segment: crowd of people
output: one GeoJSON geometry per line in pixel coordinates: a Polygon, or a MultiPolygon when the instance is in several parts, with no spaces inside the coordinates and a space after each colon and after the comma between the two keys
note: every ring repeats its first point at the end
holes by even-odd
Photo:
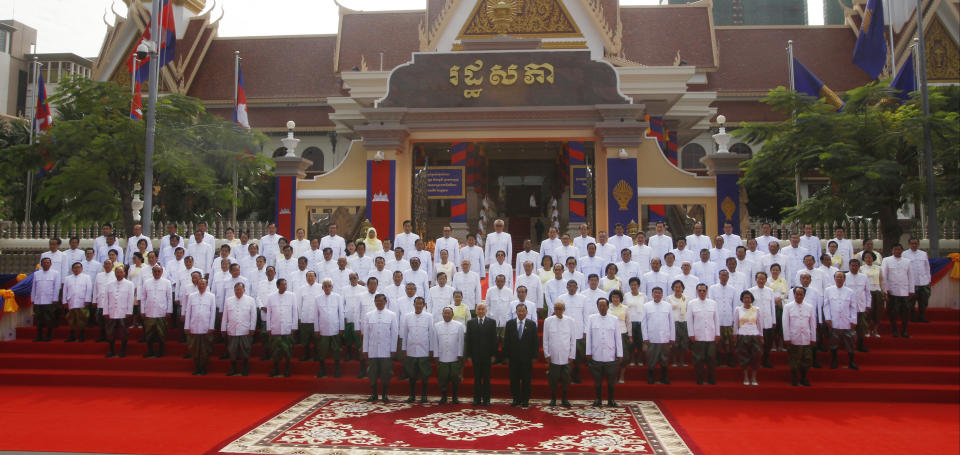
{"type": "Polygon", "coordinates": [[[457,402],[464,363],[472,362],[474,376],[473,405],[489,405],[491,364],[508,363],[513,406],[528,406],[533,363],[542,357],[547,367],[553,405],[569,406],[567,391],[585,366],[593,378],[597,406],[603,406],[602,385],[607,383],[607,405],[615,405],[614,390],[630,364],[646,367],[648,384],[669,384],[668,369],[693,363],[698,384],[715,384],[715,366],[742,367],[745,386],[757,386],[757,369],[771,367],[770,352],[787,350],[793,386],[809,386],[808,369],[821,367],[817,352],[830,353],[830,368],[839,368],[839,350],[847,352],[846,366],[856,370],[855,352],[868,352],[864,338],[880,337],[879,324],[885,308],[894,337],[909,337],[908,323],[923,321],[930,294],[930,271],[927,255],[912,238],[907,249],[893,243],[890,257],[881,257],[868,239],[858,253],[839,227],[834,238],[822,243],[809,224],[783,241],[772,236],[770,224],[763,224],[761,236],[743,241],[728,222],[723,234],[710,239],[699,222],[687,237],[672,239],[661,222],[649,238],[643,231],[631,238],[618,223],[612,236],[601,230],[594,239],[583,224],[575,238],[551,228],[537,250],[528,238],[517,253],[501,219],[480,246],[472,234],[462,243],[447,225],[431,252],[405,220],[402,233],[381,241],[372,227],[357,241],[343,239],[333,223],[325,237],[308,239],[300,228],[292,241],[277,234],[275,224],[257,241],[228,228],[219,245],[203,223],[182,238],[171,223],[157,250],[137,225],[123,248],[107,223],[91,248],[81,249],[75,236],[64,251],[60,239],[52,238],[33,277],[32,293],[38,342],[48,341],[62,315],[71,329],[65,342],[83,342],[87,326],[100,326],[99,341],[108,343],[107,357],[125,357],[130,328],[141,327],[148,357],[164,357],[168,331],[178,332],[194,364],[194,375],[206,375],[214,344],[224,342],[231,375],[248,375],[253,343],[264,344],[263,361],[272,361],[271,376],[289,376],[294,344],[303,345],[303,360],[318,363],[318,379],[327,376],[327,358],[332,359],[333,377],[341,376],[340,361],[360,361],[359,378],[369,377],[372,401],[387,399],[395,361],[402,361],[403,379],[409,381],[409,402],[427,399],[427,384],[435,367],[442,403],[457,402]]]}

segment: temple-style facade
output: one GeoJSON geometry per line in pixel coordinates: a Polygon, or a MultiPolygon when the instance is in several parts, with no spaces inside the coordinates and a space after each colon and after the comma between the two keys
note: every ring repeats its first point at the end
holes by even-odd
{"type": "MultiPolygon", "coordinates": [[[[793,40],[796,57],[836,92],[868,83],[870,78],[850,62],[865,0],[844,11],[844,26],[716,26],[711,1],[655,6],[620,6],[618,0],[428,0],[425,11],[360,12],[340,6],[338,34],[239,38],[217,38],[218,10],[199,0],[176,1],[178,43],[174,62],[162,69],[161,90],[199,97],[210,111],[230,118],[233,101],[233,57],[241,53],[251,126],[276,139],[265,152],[278,158],[278,220],[283,235],[340,213],[369,219],[382,238],[392,238],[407,218],[421,221],[418,229],[432,239],[446,223],[462,234],[487,229],[494,218],[505,218],[515,238],[532,237],[550,224],[573,230],[581,221],[611,231],[615,223],[644,227],[651,221],[676,217],[703,220],[708,234],[716,234],[724,221],[745,222],[745,196],[736,183],[739,163],[758,145],[731,143],[731,155],[715,153],[716,114],[724,114],[731,128],[744,121],[770,121],[779,117],[758,101],[773,87],[788,85],[786,42],[793,40]],[[286,152],[279,143],[291,119],[300,142],[293,158],[281,158],[286,152]]],[[[924,11],[930,82],[956,83],[958,79],[958,0],[931,0],[924,11]]],[[[129,13],[110,26],[94,71],[95,79],[130,83],[124,63],[149,19],[149,4],[129,0],[129,13]]],[[[896,65],[902,65],[917,23],[911,11],[894,31],[896,65]]]]}

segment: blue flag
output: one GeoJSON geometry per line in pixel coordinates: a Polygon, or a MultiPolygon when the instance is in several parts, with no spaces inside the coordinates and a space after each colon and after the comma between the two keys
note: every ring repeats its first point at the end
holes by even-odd
{"type": "Polygon", "coordinates": [[[891,83],[890,87],[900,90],[898,96],[902,102],[906,101],[910,99],[910,93],[917,90],[916,83],[916,75],[914,65],[913,55],[911,54],[907,59],[891,83]]]}
{"type": "Polygon", "coordinates": [[[862,69],[873,79],[877,79],[887,61],[887,48],[884,33],[884,17],[882,0],[869,0],[863,14],[862,21],[854,51],[853,63],[862,69]]]}
{"type": "Polygon", "coordinates": [[[842,108],[844,104],[837,94],[830,89],[798,60],[793,58],[794,85],[793,90],[800,93],[803,93],[816,98],[824,98],[826,103],[834,106],[838,109],[842,108]]]}

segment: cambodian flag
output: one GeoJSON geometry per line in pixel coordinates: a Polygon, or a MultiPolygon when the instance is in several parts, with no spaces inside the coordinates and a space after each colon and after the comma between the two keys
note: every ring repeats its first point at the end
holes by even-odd
{"type": "Polygon", "coordinates": [[[910,99],[910,93],[917,90],[916,83],[916,76],[914,68],[914,64],[913,55],[911,54],[904,63],[900,70],[892,81],[890,87],[900,90],[898,96],[902,103],[910,99]]]}
{"type": "Polygon", "coordinates": [[[37,101],[33,126],[35,132],[40,133],[47,131],[52,125],[52,115],[47,102],[47,96],[43,77],[42,73],[38,75],[37,92],[37,101]]]}
{"type": "Polygon", "coordinates": [[[824,98],[825,102],[832,105],[837,109],[842,109],[844,104],[840,97],[828,87],[798,60],[794,57],[793,61],[794,73],[794,85],[793,90],[816,98],[824,98]]]}
{"type": "Polygon", "coordinates": [[[134,91],[131,104],[130,117],[137,120],[142,119],[142,98],[141,81],[136,79],[134,87],[134,91]]]}
{"type": "MultiPolygon", "coordinates": [[[[176,36],[174,16],[172,6],[170,0],[162,0],[160,15],[161,19],[160,23],[162,40],[159,50],[159,67],[162,67],[173,60],[175,53],[176,36]]],[[[137,80],[144,81],[149,79],[149,65],[150,57],[149,54],[145,59],[136,61],[136,68],[134,68],[134,55],[129,56],[126,63],[129,70],[137,72],[137,80]]],[[[152,17],[136,46],[143,42],[151,40],[152,17]]]]}
{"type": "Polygon", "coordinates": [[[886,41],[884,35],[884,17],[882,0],[869,0],[863,14],[861,25],[855,46],[853,58],[853,63],[862,69],[873,79],[877,79],[886,63],[887,53],[886,41]]]}
{"type": "Polygon", "coordinates": [[[237,82],[236,92],[237,96],[233,112],[233,121],[244,128],[250,128],[247,109],[247,99],[244,86],[242,71],[238,65],[237,82]]]}

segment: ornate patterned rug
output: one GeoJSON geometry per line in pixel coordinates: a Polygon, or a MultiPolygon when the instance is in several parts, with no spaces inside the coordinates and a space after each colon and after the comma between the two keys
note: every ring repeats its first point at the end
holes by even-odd
{"type": "Polygon", "coordinates": [[[367,403],[364,396],[313,394],[210,452],[229,454],[313,454],[321,455],[428,454],[646,454],[669,455],[694,454],[695,450],[684,440],[656,403],[647,401],[621,401],[618,408],[592,408],[587,401],[573,401],[573,408],[551,407],[543,400],[532,400],[530,408],[510,407],[509,401],[495,400],[489,407],[473,407],[468,405],[408,404],[403,402],[367,403]]]}

